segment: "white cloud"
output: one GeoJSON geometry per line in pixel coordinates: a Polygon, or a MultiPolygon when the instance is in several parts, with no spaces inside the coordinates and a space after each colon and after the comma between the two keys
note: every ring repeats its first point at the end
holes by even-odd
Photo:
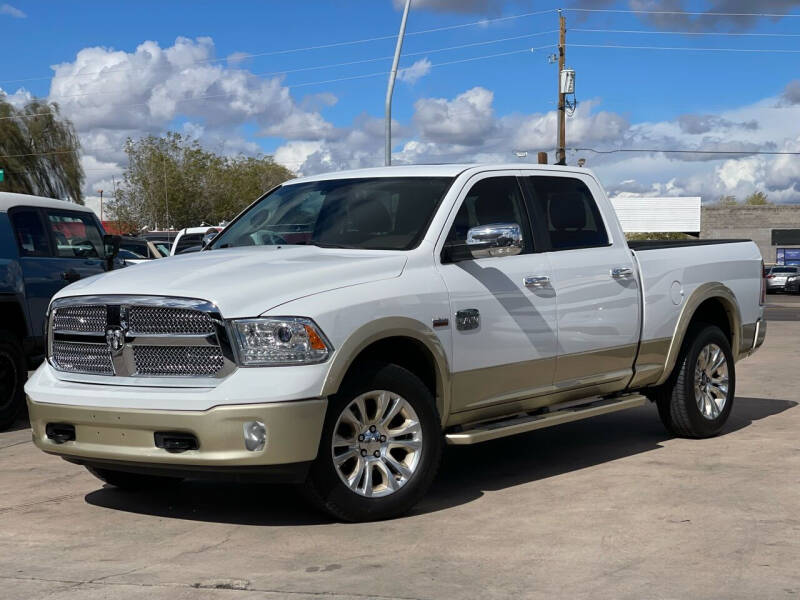
{"type": "Polygon", "coordinates": [[[9,93],[0,88],[0,98],[11,104],[16,108],[20,108],[35,98],[32,94],[24,88],[20,88],[12,94],[9,93]]]}
{"type": "Polygon", "coordinates": [[[493,131],[496,125],[492,105],[494,93],[484,87],[475,87],[450,100],[443,98],[430,98],[418,100],[415,104],[414,120],[422,139],[426,141],[475,146],[482,144],[493,131]]]}
{"type": "Polygon", "coordinates": [[[5,3],[0,5],[0,15],[7,15],[16,18],[22,19],[27,17],[26,13],[19,9],[9,4],[5,3]]]}
{"type": "Polygon", "coordinates": [[[428,58],[424,58],[417,61],[411,66],[399,70],[397,74],[398,79],[413,85],[417,81],[428,74],[430,72],[432,64],[428,58]]]}

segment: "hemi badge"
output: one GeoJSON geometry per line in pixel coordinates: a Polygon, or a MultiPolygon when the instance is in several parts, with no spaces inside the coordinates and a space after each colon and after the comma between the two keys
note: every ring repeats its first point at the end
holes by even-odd
{"type": "Polygon", "coordinates": [[[434,328],[448,327],[449,325],[449,319],[447,318],[434,318],[432,322],[434,328]]]}

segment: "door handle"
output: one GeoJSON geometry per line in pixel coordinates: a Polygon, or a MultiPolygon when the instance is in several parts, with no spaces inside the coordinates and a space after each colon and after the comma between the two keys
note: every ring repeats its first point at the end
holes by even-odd
{"type": "Polygon", "coordinates": [[[550,286],[550,278],[547,276],[525,276],[523,282],[526,287],[537,288],[542,288],[550,286]]]}
{"type": "Polygon", "coordinates": [[[62,273],[62,278],[69,283],[75,282],[81,279],[81,275],[77,272],[72,270],[62,273]]]}
{"type": "Polygon", "coordinates": [[[611,269],[611,277],[615,279],[625,279],[629,278],[633,276],[633,269],[629,267],[617,267],[611,269]]]}

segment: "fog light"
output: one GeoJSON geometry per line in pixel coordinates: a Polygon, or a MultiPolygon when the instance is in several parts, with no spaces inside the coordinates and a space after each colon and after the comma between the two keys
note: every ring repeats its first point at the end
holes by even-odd
{"type": "Polygon", "coordinates": [[[260,451],[264,449],[266,444],[267,431],[264,423],[257,421],[253,421],[244,423],[243,428],[245,446],[248,451],[260,451]]]}

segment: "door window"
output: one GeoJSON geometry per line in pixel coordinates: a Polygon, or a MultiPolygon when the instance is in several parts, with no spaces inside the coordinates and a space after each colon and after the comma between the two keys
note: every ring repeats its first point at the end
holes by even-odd
{"type": "Polygon", "coordinates": [[[31,209],[14,210],[11,217],[21,256],[50,256],[50,251],[48,237],[43,225],[38,211],[31,209]]]}
{"type": "Polygon", "coordinates": [[[48,222],[55,245],[55,255],[64,258],[98,258],[102,256],[103,242],[102,236],[92,215],[88,214],[48,211],[48,222]]]}
{"type": "Polygon", "coordinates": [[[516,176],[502,176],[483,179],[474,184],[465,198],[456,216],[445,243],[449,245],[466,243],[467,235],[470,228],[484,225],[516,223],[522,229],[524,243],[522,253],[529,253],[533,251],[533,245],[528,216],[525,209],[523,197],[516,176]]]}
{"type": "Polygon", "coordinates": [[[527,178],[535,206],[547,225],[546,230],[552,250],[561,250],[602,246],[609,245],[609,239],[599,211],[590,191],[584,182],[577,178],[563,177],[532,176],[527,178]]]}

